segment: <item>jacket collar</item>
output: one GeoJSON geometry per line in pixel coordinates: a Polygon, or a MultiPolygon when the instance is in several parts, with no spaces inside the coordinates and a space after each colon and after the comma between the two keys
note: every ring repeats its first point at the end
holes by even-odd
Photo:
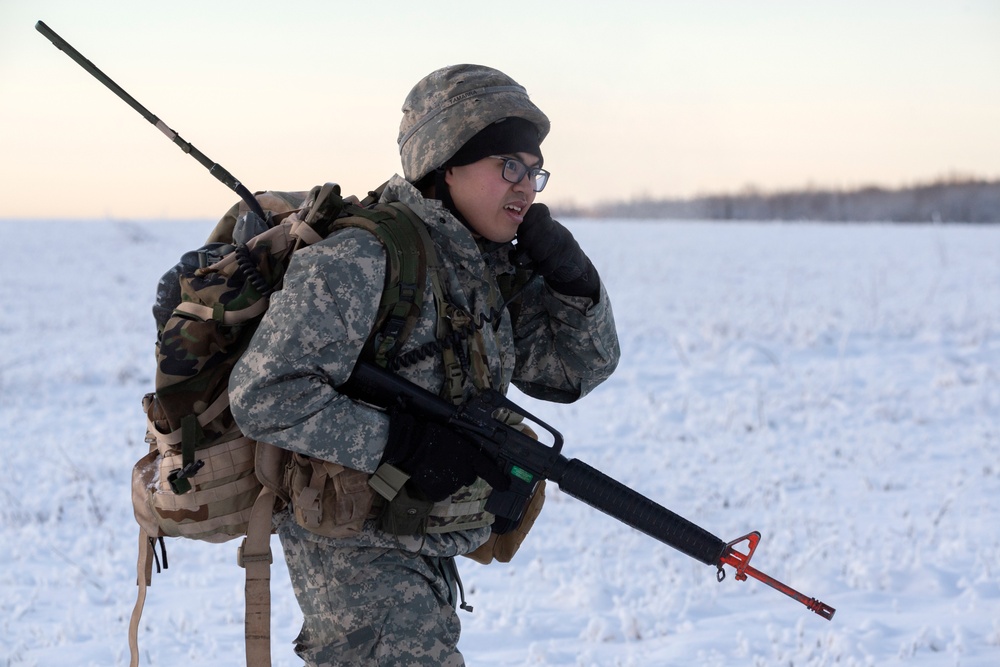
{"type": "Polygon", "coordinates": [[[477,275],[480,270],[481,262],[486,261],[493,269],[496,274],[513,272],[513,267],[508,258],[513,245],[509,243],[502,243],[489,241],[475,234],[464,225],[438,200],[425,198],[413,185],[397,174],[389,180],[380,198],[383,203],[400,202],[412,210],[427,226],[433,238],[437,237],[439,243],[445,246],[467,269],[477,275]]]}

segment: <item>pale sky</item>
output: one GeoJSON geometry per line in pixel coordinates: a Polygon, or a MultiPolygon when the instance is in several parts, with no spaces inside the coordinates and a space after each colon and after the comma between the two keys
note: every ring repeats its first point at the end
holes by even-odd
{"type": "Polygon", "coordinates": [[[484,2],[184,0],[0,0],[0,218],[215,218],[238,198],[33,28],[41,19],[176,132],[253,189],[302,190],[327,181],[340,182],[345,192],[363,193],[400,170],[396,141],[402,101],[415,82],[441,65],[468,62],[497,67],[519,81],[553,122],[543,150],[552,179],[538,201],[585,204],[639,196],[670,197],[737,191],[751,185],[766,190],[815,186],[906,185],[953,173],[1000,179],[1000,0],[587,1],[484,2]]]}

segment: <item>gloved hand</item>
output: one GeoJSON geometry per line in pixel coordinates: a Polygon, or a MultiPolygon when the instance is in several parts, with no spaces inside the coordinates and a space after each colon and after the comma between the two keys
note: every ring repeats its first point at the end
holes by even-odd
{"type": "Polygon", "coordinates": [[[483,452],[472,441],[446,425],[422,419],[400,408],[395,408],[390,411],[390,423],[388,439],[382,462],[391,464],[410,475],[409,484],[424,495],[427,500],[436,502],[446,498],[461,488],[471,484],[480,476],[495,489],[506,490],[510,483],[505,473],[492,458],[483,452]]]}
{"type": "Polygon", "coordinates": [[[583,251],[568,229],[553,219],[546,205],[537,203],[529,208],[517,231],[517,244],[512,259],[516,265],[530,268],[542,275],[554,290],[570,296],[588,296],[596,299],[600,288],[600,280],[597,272],[591,261],[583,251]]]}

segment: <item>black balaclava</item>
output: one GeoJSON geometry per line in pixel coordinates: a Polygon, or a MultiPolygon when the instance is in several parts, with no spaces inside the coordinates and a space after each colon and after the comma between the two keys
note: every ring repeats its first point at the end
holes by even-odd
{"type": "Polygon", "coordinates": [[[511,155],[521,152],[532,154],[543,160],[538,137],[538,129],[532,122],[518,117],[510,117],[491,124],[475,135],[467,142],[443,165],[434,172],[435,195],[458,220],[468,227],[468,222],[456,207],[451,197],[445,178],[447,168],[471,164],[491,155],[511,155]]]}

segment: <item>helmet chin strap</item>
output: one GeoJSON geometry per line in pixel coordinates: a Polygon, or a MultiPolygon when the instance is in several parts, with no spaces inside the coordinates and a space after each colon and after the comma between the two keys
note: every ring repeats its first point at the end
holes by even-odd
{"type": "Polygon", "coordinates": [[[450,193],[450,189],[446,181],[446,167],[442,167],[434,170],[434,197],[442,202],[442,203],[454,216],[459,221],[467,228],[474,231],[465,217],[458,209],[450,193]]]}

